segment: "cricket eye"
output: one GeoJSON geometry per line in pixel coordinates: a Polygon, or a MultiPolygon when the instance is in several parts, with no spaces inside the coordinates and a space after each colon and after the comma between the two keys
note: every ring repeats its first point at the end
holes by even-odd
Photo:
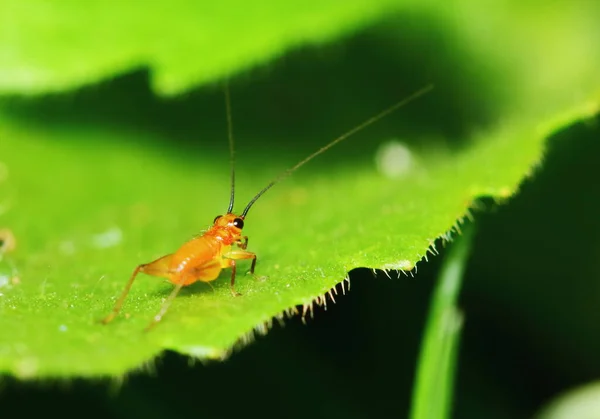
{"type": "Polygon", "coordinates": [[[213,222],[214,223],[216,223],[219,218],[221,218],[221,215],[217,216],[216,216],[213,222]]]}
{"type": "Polygon", "coordinates": [[[235,218],[233,221],[233,225],[238,228],[241,229],[243,229],[244,225],[244,221],[240,218],[235,218]]]}

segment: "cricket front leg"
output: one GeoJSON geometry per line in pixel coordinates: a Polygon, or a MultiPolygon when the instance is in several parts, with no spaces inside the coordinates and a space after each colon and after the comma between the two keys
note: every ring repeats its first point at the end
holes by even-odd
{"type": "Polygon", "coordinates": [[[244,236],[237,242],[237,246],[242,249],[244,250],[247,248],[248,242],[248,236],[244,236]]]}
{"type": "Polygon", "coordinates": [[[107,324],[115,318],[120,311],[125,300],[130,290],[135,279],[139,273],[144,273],[152,276],[161,277],[169,277],[169,265],[173,254],[169,254],[149,263],[140,265],[135,268],[121,295],[118,300],[117,300],[113,309],[105,318],[100,321],[104,324],[107,324]]]}
{"type": "MultiPolygon", "coordinates": [[[[245,250],[239,250],[235,249],[223,254],[224,261],[224,265],[231,268],[232,272],[230,285],[230,289],[233,296],[238,296],[242,294],[236,292],[234,288],[236,273],[236,260],[252,259],[250,272],[253,276],[254,274],[257,258],[256,254],[245,250]]],[[[245,241],[247,242],[247,237],[245,241]]]]}

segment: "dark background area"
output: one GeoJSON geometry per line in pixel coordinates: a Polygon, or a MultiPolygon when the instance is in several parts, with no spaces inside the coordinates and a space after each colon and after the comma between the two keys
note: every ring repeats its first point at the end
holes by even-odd
{"type": "MultiPolygon", "coordinates": [[[[597,184],[600,127],[595,123],[579,123],[550,138],[543,167],[524,183],[519,194],[500,206],[483,197],[483,209],[475,213],[477,233],[460,300],[465,319],[457,377],[454,418],[526,418],[565,389],[597,379],[600,375],[600,324],[597,319],[600,296],[600,189],[597,184]]],[[[409,410],[416,361],[431,294],[445,250],[440,255],[420,264],[416,277],[374,277],[369,270],[354,270],[351,275],[352,290],[303,324],[295,317],[222,363],[191,364],[189,359],[169,352],[158,360],[153,372],[134,372],[121,383],[111,381],[25,382],[3,379],[0,389],[0,406],[2,417],[38,415],[125,417],[247,417],[255,414],[264,417],[405,417],[409,410]]],[[[468,133],[487,125],[493,106],[485,102],[473,69],[451,65],[464,60],[442,52],[453,50],[451,37],[409,26],[393,33],[386,26],[357,36],[340,46],[298,51],[268,69],[258,69],[233,82],[234,106],[256,125],[243,126],[245,138],[259,138],[260,126],[276,120],[269,128],[276,132],[283,126],[281,148],[315,130],[325,118],[339,118],[342,130],[348,127],[341,121],[359,121],[433,79],[440,93],[408,107],[404,114],[407,135],[418,130],[443,135],[449,148],[461,149],[468,133]],[[374,77],[391,88],[379,95],[371,83],[374,77]],[[330,111],[339,101],[347,103],[342,114],[330,111]]],[[[177,99],[156,99],[150,92],[145,70],[70,94],[33,100],[10,99],[13,115],[62,124],[78,108],[78,122],[133,127],[167,133],[171,142],[157,145],[184,153],[199,146],[192,140],[198,122],[223,127],[224,108],[212,106],[223,95],[216,85],[177,99]]],[[[237,153],[262,158],[274,144],[241,142],[237,153]]],[[[338,131],[301,143],[293,150],[301,157],[338,131]]],[[[358,159],[363,151],[358,140],[355,146],[335,151],[340,158],[358,159]]],[[[373,130],[385,132],[393,122],[384,120],[373,130]]]]}

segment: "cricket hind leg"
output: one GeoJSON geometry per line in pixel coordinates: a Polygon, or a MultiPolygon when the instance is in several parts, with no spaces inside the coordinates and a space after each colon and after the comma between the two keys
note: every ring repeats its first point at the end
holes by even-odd
{"type": "Polygon", "coordinates": [[[144,273],[151,276],[168,278],[170,274],[169,269],[170,262],[173,255],[169,254],[149,263],[138,265],[133,272],[122,293],[118,300],[117,300],[113,309],[105,318],[100,321],[104,324],[108,324],[118,315],[135,279],[139,273],[144,273]]]}
{"type": "Polygon", "coordinates": [[[212,259],[192,269],[184,275],[178,277],[176,276],[169,279],[176,285],[163,303],[158,313],[154,316],[152,320],[144,330],[146,333],[160,322],[166,313],[174,299],[177,297],[183,286],[189,285],[195,282],[200,281],[205,282],[210,285],[209,282],[217,278],[222,269],[221,265],[218,260],[212,259]]]}
{"type": "Polygon", "coordinates": [[[161,321],[162,318],[166,313],[169,307],[182,288],[186,284],[183,282],[179,282],[174,288],[165,301],[162,305],[160,310],[152,319],[152,320],[144,330],[146,333],[150,330],[157,324],[161,321]]]}

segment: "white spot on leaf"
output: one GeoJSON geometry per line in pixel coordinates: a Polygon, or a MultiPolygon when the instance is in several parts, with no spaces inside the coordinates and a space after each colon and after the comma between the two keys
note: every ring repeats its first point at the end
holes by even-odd
{"type": "Polygon", "coordinates": [[[61,253],[69,255],[71,255],[75,253],[75,244],[71,241],[62,241],[59,245],[59,249],[61,253]]]}
{"type": "Polygon", "coordinates": [[[414,158],[412,153],[408,147],[403,143],[397,140],[393,140],[382,144],[376,152],[375,161],[377,168],[384,176],[391,178],[399,178],[404,176],[410,172],[414,165],[414,158]]]}
{"type": "Polygon", "coordinates": [[[92,242],[93,246],[97,248],[107,248],[112,247],[117,245],[121,242],[122,238],[122,231],[118,228],[114,227],[102,233],[92,236],[92,242]]]}

